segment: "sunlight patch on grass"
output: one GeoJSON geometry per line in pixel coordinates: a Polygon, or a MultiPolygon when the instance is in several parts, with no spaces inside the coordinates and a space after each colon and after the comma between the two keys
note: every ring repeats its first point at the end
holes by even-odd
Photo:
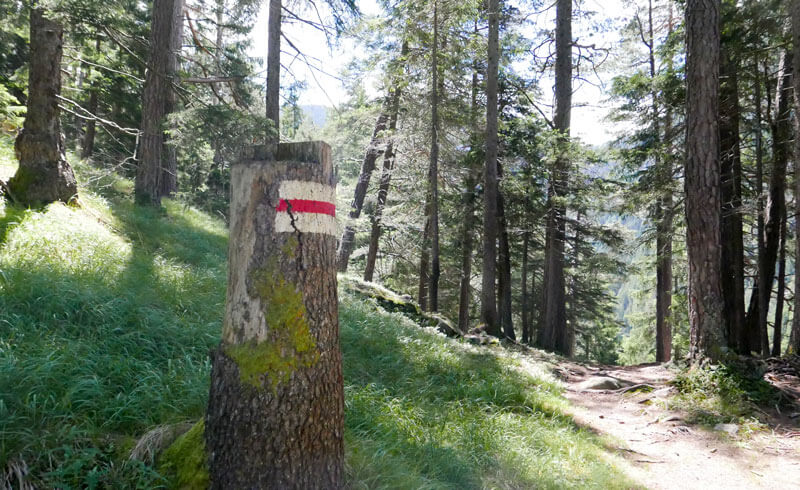
{"type": "Polygon", "coordinates": [[[355,488],[629,488],[633,485],[610,463],[601,440],[579,427],[562,412],[566,402],[561,398],[559,385],[549,374],[531,375],[536,369],[521,369],[521,356],[498,349],[487,350],[446,338],[427,329],[421,329],[399,313],[388,313],[343,291],[340,311],[345,375],[348,466],[348,484],[355,488]]]}

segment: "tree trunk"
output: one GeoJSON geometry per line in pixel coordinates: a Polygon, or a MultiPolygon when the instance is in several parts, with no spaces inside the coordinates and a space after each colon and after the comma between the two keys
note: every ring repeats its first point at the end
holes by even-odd
{"type": "Polygon", "coordinates": [[[334,216],[335,184],[329,146],[323,142],[286,144],[255,148],[251,156],[232,168],[228,293],[221,345],[212,354],[212,374],[205,433],[212,489],[253,488],[343,488],[343,444],[344,414],[343,383],[339,342],[337,286],[335,262],[336,228],[334,216]]]}
{"type": "Polygon", "coordinates": [[[721,55],[720,91],[721,197],[722,203],[721,214],[722,250],[722,288],[725,308],[728,344],[737,353],[747,353],[744,300],[744,252],[741,207],[741,160],[740,155],[738,82],[737,78],[738,68],[737,62],[732,58],[729,47],[723,43],[721,55]]]}
{"type": "Polygon", "coordinates": [[[438,66],[438,44],[439,40],[438,17],[438,2],[433,0],[434,17],[433,22],[432,73],[431,116],[431,144],[429,174],[429,190],[431,201],[430,214],[428,218],[430,222],[431,268],[429,279],[429,311],[438,312],[438,306],[440,266],[439,215],[438,164],[439,154],[439,119],[438,108],[439,104],[440,80],[438,66]]]}
{"type": "Polygon", "coordinates": [[[787,226],[787,219],[784,219],[781,224],[780,237],[780,248],[778,262],[777,293],[776,302],[776,309],[774,318],[772,351],[771,355],[775,357],[780,356],[781,350],[783,313],[785,286],[786,252],[787,226]]]}
{"type": "Polygon", "coordinates": [[[361,167],[348,217],[351,222],[347,223],[340,239],[337,254],[337,268],[339,272],[346,272],[355,244],[355,225],[352,221],[358,219],[361,213],[373,171],[374,171],[377,158],[383,153],[381,142],[386,128],[388,116],[384,106],[376,122],[369,146],[366,151],[361,167]]]}
{"type": "Polygon", "coordinates": [[[569,143],[572,89],[572,0],[558,0],[556,4],[556,47],[555,92],[556,108],[554,118],[555,129],[560,132],[557,144],[559,148],[548,186],[547,221],[546,229],[543,316],[537,341],[542,348],[570,356],[574,347],[569,344],[570,335],[568,331],[565,303],[564,251],[566,236],[566,206],[564,201],[567,196],[570,163],[569,158],[569,143]]]}
{"type": "MultiPolygon", "coordinates": [[[[471,151],[467,158],[468,167],[464,185],[465,189],[462,202],[464,212],[462,229],[461,250],[462,256],[459,295],[459,306],[458,327],[461,332],[467,332],[469,328],[470,303],[472,298],[470,293],[472,270],[473,240],[475,221],[476,186],[479,178],[477,162],[472,155],[479,139],[478,116],[478,62],[473,60],[473,68],[471,88],[471,106],[470,115],[472,132],[471,139],[471,151]]],[[[477,21],[474,28],[477,35],[477,21]]]]}
{"type": "MultiPolygon", "coordinates": [[[[169,44],[169,53],[167,69],[167,79],[171,81],[165,94],[165,119],[163,123],[167,124],[166,117],[177,110],[176,91],[174,87],[177,83],[180,64],[179,54],[182,48],[183,32],[183,0],[173,0],[173,13],[169,44]]],[[[160,196],[165,197],[171,197],[176,193],[178,188],[177,175],[178,171],[177,164],[177,149],[174,144],[168,143],[169,137],[165,133],[164,140],[161,187],[160,196]]]]}
{"type": "Polygon", "coordinates": [[[720,43],[719,17],[720,0],[688,0],[686,8],[687,50],[686,78],[687,84],[686,159],[685,175],[687,240],[689,275],[690,354],[695,361],[704,358],[719,359],[727,346],[724,323],[724,301],[722,295],[720,213],[721,206],[720,189],[718,105],[719,49],[720,43]]]}
{"type": "Polygon", "coordinates": [[[281,0],[269,0],[268,35],[267,71],[266,92],[266,117],[273,122],[273,127],[268,132],[266,141],[269,143],[276,143],[279,141],[280,129],[279,125],[280,107],[280,67],[281,33],[281,23],[282,7],[281,0]]]}
{"type": "MultiPolygon", "coordinates": [[[[502,190],[498,189],[498,211],[499,244],[497,261],[498,295],[498,315],[504,337],[514,340],[516,339],[513,325],[512,308],[512,296],[510,247],[505,213],[504,198],[502,190]]],[[[503,170],[502,166],[498,161],[498,178],[502,181],[503,174],[503,170]]]]}
{"type": "MultiPolygon", "coordinates": [[[[516,337],[513,325],[512,308],[512,296],[510,247],[507,226],[507,222],[505,217],[504,200],[502,191],[498,190],[498,213],[499,235],[498,276],[498,289],[499,319],[501,323],[503,336],[512,340],[516,340],[516,337]]],[[[498,175],[502,175],[502,167],[498,162],[498,175]]]]}
{"type": "Polygon", "coordinates": [[[498,144],[498,92],[499,36],[499,0],[488,0],[488,16],[489,24],[487,54],[488,58],[486,76],[486,98],[487,102],[486,145],[484,172],[484,206],[483,227],[484,233],[481,301],[481,320],[486,326],[486,332],[499,337],[501,333],[498,321],[496,294],[496,254],[498,231],[497,215],[498,189],[497,164],[498,144]]]}
{"type": "Polygon", "coordinates": [[[800,263],[800,136],[800,87],[800,0],[791,0],[792,46],[794,53],[794,59],[798,61],[793,64],[794,110],[794,158],[795,186],[794,190],[795,204],[795,261],[794,284],[794,302],[792,328],[789,350],[795,354],[800,353],[800,271],[798,267],[800,263]]]}
{"type": "Polygon", "coordinates": [[[46,18],[42,9],[32,9],[30,13],[30,55],[28,85],[27,111],[23,127],[15,142],[15,153],[20,165],[8,185],[15,200],[26,205],[39,205],[57,201],[69,202],[77,197],[77,184],[72,169],[66,159],[64,141],[60,126],[58,100],[61,88],[61,63],[63,40],[63,29],[61,25],[46,18]]]}
{"type": "MultiPolygon", "coordinates": [[[[666,110],[663,137],[660,127],[659,95],[656,86],[655,40],[654,33],[652,0],[650,0],[648,6],[648,49],[652,90],[651,94],[654,129],[657,147],[655,164],[659,188],[656,209],[656,362],[668,362],[671,356],[672,332],[671,328],[672,276],[672,257],[673,199],[671,186],[672,178],[672,160],[663,153],[668,142],[668,135],[672,130],[672,119],[670,109],[666,110]]],[[[668,25],[669,33],[672,33],[672,14],[671,9],[668,25]]],[[[587,359],[589,349],[587,341],[587,359]]]]}
{"type": "Polygon", "coordinates": [[[142,132],[140,142],[140,159],[135,181],[136,203],[159,206],[163,196],[174,187],[177,167],[174,146],[166,144],[168,137],[164,130],[167,116],[174,107],[173,86],[177,65],[176,41],[179,46],[180,34],[177,27],[183,23],[181,15],[183,0],[155,0],[153,5],[150,44],[150,56],[142,100],[142,132]]]}
{"type": "MultiPolygon", "coordinates": [[[[401,93],[401,87],[399,80],[395,80],[394,86],[390,95],[390,113],[388,125],[388,138],[383,157],[383,167],[378,192],[376,209],[372,218],[370,239],[364,274],[364,280],[373,281],[374,271],[382,228],[381,221],[387,198],[395,163],[394,134],[396,130],[399,112],[401,93]]],[[[404,60],[408,52],[408,44],[405,40],[402,45],[400,61],[404,60]]]]}
{"type": "Polygon", "coordinates": [[[755,149],[756,171],[757,215],[757,271],[752,291],[745,321],[745,350],[747,354],[759,350],[760,339],[759,328],[760,317],[759,312],[759,305],[764,304],[767,299],[765,289],[758,286],[762,280],[761,275],[764,268],[765,253],[764,232],[763,164],[761,89],[761,79],[758,59],[756,57],[754,75],[755,82],[754,91],[754,96],[756,104],[755,111],[755,149]]]}
{"type": "Polygon", "coordinates": [[[529,294],[527,286],[528,280],[528,269],[529,261],[528,257],[529,251],[529,241],[530,233],[527,229],[523,235],[522,267],[521,272],[521,295],[522,311],[521,315],[522,327],[522,337],[521,342],[527,345],[531,343],[531,330],[532,326],[530,321],[531,317],[529,298],[529,294]]]}
{"type": "MultiPolygon", "coordinates": [[[[81,159],[87,159],[93,155],[96,132],[96,119],[89,119],[86,122],[83,138],[81,144],[81,159]]],[[[96,116],[98,111],[98,94],[99,88],[96,83],[91,83],[90,89],[90,95],[88,103],[88,110],[92,115],[96,116]]],[[[95,52],[100,52],[101,46],[100,37],[95,42],[95,52]]],[[[87,72],[90,76],[91,72],[91,67],[87,67],[87,72]]]]}
{"type": "Polygon", "coordinates": [[[790,106],[788,101],[791,76],[791,64],[790,55],[783,53],[780,60],[775,99],[775,115],[772,119],[771,128],[773,144],[773,162],[766,207],[763,237],[763,254],[759,259],[758,290],[753,292],[758,302],[753,304],[752,299],[747,319],[750,342],[750,351],[760,352],[762,356],[768,356],[770,352],[768,338],[767,321],[773,281],[775,277],[775,269],[780,241],[780,226],[786,215],[785,191],[786,187],[786,173],[789,155],[790,123],[790,106]]]}

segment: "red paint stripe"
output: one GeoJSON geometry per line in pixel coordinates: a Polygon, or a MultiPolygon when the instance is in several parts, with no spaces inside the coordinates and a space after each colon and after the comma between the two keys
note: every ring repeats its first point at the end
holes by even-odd
{"type": "Polygon", "coordinates": [[[332,216],[335,216],[335,205],[332,203],[321,201],[298,199],[291,199],[289,200],[281,199],[276,209],[278,212],[287,211],[291,205],[292,212],[301,213],[309,213],[324,214],[332,216]]]}

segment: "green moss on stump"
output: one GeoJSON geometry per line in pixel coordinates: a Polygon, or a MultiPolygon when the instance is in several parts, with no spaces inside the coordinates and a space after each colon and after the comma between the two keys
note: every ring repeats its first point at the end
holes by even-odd
{"type": "Polygon", "coordinates": [[[170,488],[186,490],[205,489],[209,488],[210,482],[204,436],[204,424],[202,420],[197,423],[187,432],[175,440],[175,442],[165,450],[159,459],[159,472],[170,477],[170,488]]]}
{"type": "Polygon", "coordinates": [[[225,353],[237,364],[241,382],[259,390],[263,385],[260,377],[266,376],[274,389],[281,383],[288,381],[292,373],[300,368],[313,366],[319,358],[315,339],[310,330],[307,320],[307,312],[303,302],[302,293],[296,290],[295,286],[282,278],[275,281],[277,267],[269,266],[254,274],[252,280],[255,290],[260,298],[269,331],[267,339],[258,343],[254,341],[225,347],[225,353]]]}

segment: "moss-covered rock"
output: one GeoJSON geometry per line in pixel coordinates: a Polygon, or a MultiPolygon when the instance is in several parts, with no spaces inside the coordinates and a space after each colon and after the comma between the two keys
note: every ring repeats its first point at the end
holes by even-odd
{"type": "Polygon", "coordinates": [[[190,430],[181,436],[165,450],[159,459],[158,471],[168,477],[170,482],[170,488],[186,490],[197,490],[209,488],[210,481],[204,437],[204,423],[201,419],[190,430]]]}
{"type": "Polygon", "coordinates": [[[411,297],[401,295],[389,289],[377,284],[346,276],[339,276],[339,284],[359,295],[374,299],[380,307],[388,311],[402,313],[413,321],[425,327],[434,327],[446,335],[458,338],[461,334],[451,321],[441,314],[424,312],[420,307],[411,297]]]}

